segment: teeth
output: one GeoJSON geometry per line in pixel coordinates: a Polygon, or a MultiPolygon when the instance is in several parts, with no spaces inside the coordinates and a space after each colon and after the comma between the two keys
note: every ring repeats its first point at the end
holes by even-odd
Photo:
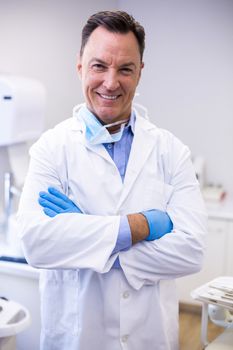
{"type": "Polygon", "coordinates": [[[101,97],[105,99],[112,100],[118,99],[117,98],[116,94],[115,97],[113,94],[112,96],[110,95],[106,95],[100,94],[101,97]]]}

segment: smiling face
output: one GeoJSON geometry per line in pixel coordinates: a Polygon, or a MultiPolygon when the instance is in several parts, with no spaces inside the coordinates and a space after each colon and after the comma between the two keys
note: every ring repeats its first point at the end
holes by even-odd
{"type": "Polygon", "coordinates": [[[87,106],[92,113],[105,124],[129,118],[131,113],[132,100],[134,96],[135,90],[138,84],[143,64],[140,58],[140,54],[137,39],[131,31],[126,34],[113,33],[100,26],[95,29],[90,36],[84,49],[83,54],[78,63],[77,68],[82,82],[82,86],[87,106]]]}

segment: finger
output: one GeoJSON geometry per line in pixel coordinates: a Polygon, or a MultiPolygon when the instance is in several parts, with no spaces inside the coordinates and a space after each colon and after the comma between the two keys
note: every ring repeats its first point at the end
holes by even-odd
{"type": "Polygon", "coordinates": [[[69,206],[74,206],[80,213],[82,212],[78,206],[67,196],[55,188],[53,187],[49,187],[48,190],[49,194],[58,198],[59,199],[61,199],[61,201],[60,203],[58,199],[56,202],[56,204],[61,206],[64,209],[68,209],[68,211],[71,207],[69,206]]]}
{"type": "Polygon", "coordinates": [[[45,208],[48,208],[56,212],[56,213],[60,213],[63,212],[63,209],[55,204],[51,202],[44,198],[39,197],[38,201],[41,206],[45,208]]]}
{"type": "Polygon", "coordinates": [[[58,213],[48,208],[44,208],[43,210],[46,215],[50,217],[55,217],[58,213]]]}
{"type": "Polygon", "coordinates": [[[69,199],[70,198],[55,188],[53,187],[49,187],[48,190],[49,193],[57,197],[58,198],[59,198],[68,203],[74,203],[69,199]]]}
{"type": "Polygon", "coordinates": [[[47,192],[42,191],[40,192],[39,193],[40,198],[41,198],[50,202],[56,205],[62,209],[68,209],[68,203],[54,195],[51,194],[47,192]]]}

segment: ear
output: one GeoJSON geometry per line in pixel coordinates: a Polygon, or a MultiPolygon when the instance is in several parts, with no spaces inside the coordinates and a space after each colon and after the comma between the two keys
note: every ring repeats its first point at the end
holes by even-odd
{"type": "Polygon", "coordinates": [[[78,75],[81,80],[82,76],[82,60],[80,56],[78,54],[77,63],[77,67],[76,65],[77,69],[78,75]]]}
{"type": "Polygon", "coordinates": [[[141,77],[141,73],[143,68],[144,68],[144,62],[141,62],[141,65],[139,75],[137,84],[138,84],[141,77]]]}

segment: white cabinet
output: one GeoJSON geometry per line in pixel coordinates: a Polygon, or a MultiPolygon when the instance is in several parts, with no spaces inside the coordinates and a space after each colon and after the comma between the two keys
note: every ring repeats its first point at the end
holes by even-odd
{"type": "Polygon", "coordinates": [[[225,218],[211,217],[208,222],[208,231],[205,258],[203,268],[201,272],[191,275],[177,279],[177,286],[179,301],[187,303],[197,303],[191,298],[190,294],[192,290],[214,278],[225,275],[233,275],[233,255],[232,251],[233,245],[233,221],[225,218]]]}

